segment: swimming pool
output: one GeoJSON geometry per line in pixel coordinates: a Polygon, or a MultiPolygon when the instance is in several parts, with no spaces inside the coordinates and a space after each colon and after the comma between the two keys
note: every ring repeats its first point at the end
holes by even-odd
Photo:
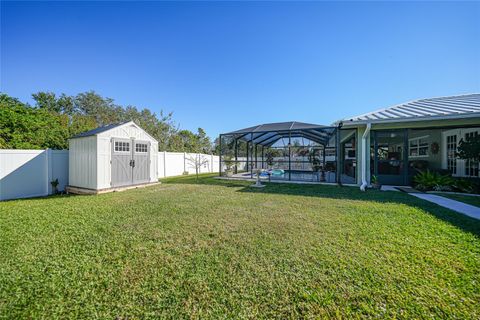
{"type": "MultiPolygon", "coordinates": [[[[325,172],[325,180],[320,182],[320,177],[321,173],[319,172],[306,171],[294,170],[282,170],[283,174],[279,172],[275,172],[274,174],[270,174],[270,178],[266,175],[261,175],[261,179],[264,180],[271,179],[269,180],[292,181],[318,182],[336,183],[336,179],[335,172],[325,172]]],[[[245,172],[241,174],[241,177],[250,178],[252,173],[248,172],[245,172]]],[[[254,179],[256,174],[253,174],[254,179]]]]}

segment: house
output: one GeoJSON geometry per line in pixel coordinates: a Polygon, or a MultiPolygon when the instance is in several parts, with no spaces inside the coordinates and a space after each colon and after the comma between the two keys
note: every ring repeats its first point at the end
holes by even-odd
{"type": "Polygon", "coordinates": [[[414,175],[420,170],[442,170],[451,174],[456,177],[480,178],[479,163],[468,160],[460,160],[456,154],[457,148],[461,140],[473,135],[480,135],[480,94],[469,94],[456,96],[422,99],[404,103],[364,114],[344,119],[336,123],[343,129],[354,129],[358,138],[357,151],[358,184],[363,188],[370,183],[372,175],[376,176],[381,184],[400,185],[407,185],[411,183],[414,175]]]}
{"type": "Polygon", "coordinates": [[[371,178],[374,174],[381,184],[398,185],[409,185],[417,172],[424,170],[440,170],[457,177],[480,178],[479,163],[468,160],[458,159],[456,152],[460,141],[470,136],[480,134],[480,94],[463,95],[416,100],[341,120],[329,126],[298,122],[267,123],[226,133],[220,135],[220,175],[232,171],[229,175],[235,178],[253,178],[255,169],[265,169],[271,171],[269,179],[291,181],[337,183],[357,185],[364,189],[370,184],[371,178]]]}

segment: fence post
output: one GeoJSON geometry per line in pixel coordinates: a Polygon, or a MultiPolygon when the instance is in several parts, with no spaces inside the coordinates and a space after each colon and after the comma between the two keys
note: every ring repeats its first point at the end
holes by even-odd
{"type": "Polygon", "coordinates": [[[163,160],[164,174],[164,178],[168,177],[167,176],[167,172],[166,163],[167,163],[166,158],[166,151],[164,151],[163,154],[163,160]]]}
{"type": "Polygon", "coordinates": [[[51,182],[53,179],[53,171],[52,154],[52,150],[48,148],[48,149],[45,150],[46,172],[46,195],[50,195],[52,192],[51,182]]]}
{"type": "Polygon", "coordinates": [[[184,152],[183,155],[183,160],[184,168],[183,172],[186,172],[186,152],[184,152]]]}

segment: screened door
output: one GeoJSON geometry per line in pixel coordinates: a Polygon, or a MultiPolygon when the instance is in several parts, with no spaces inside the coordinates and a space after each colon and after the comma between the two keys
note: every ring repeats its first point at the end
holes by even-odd
{"type": "Polygon", "coordinates": [[[407,165],[408,157],[405,152],[406,148],[406,132],[402,130],[394,131],[378,131],[374,132],[374,173],[381,184],[394,185],[404,185],[408,184],[408,170],[407,165]]]}

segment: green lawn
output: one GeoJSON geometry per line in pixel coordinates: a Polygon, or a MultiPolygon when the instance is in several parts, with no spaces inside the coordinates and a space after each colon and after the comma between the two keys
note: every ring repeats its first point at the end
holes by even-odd
{"type": "Polygon", "coordinates": [[[470,196],[453,194],[449,194],[441,193],[439,195],[468,204],[475,206],[480,207],[480,197],[476,196],[470,196]]]}
{"type": "Polygon", "coordinates": [[[400,192],[361,191],[350,187],[272,184],[261,190],[247,187],[251,182],[220,181],[204,175],[197,184],[192,176],[164,180],[159,186],[94,196],[65,196],[4,202],[0,203],[0,319],[28,318],[142,319],[151,318],[310,318],[314,317],[437,318],[480,319],[480,222],[460,215],[400,192]]]}

